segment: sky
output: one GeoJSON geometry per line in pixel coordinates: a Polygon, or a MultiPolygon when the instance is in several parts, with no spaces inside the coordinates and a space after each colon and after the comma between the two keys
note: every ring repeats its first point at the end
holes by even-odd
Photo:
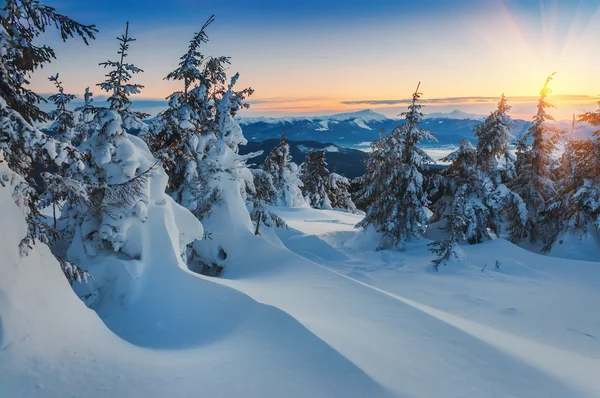
{"type": "Polygon", "coordinates": [[[418,1],[390,0],[302,0],[160,0],[44,0],[46,4],[82,23],[95,24],[100,32],[88,47],[75,39],[63,44],[55,33],[45,34],[40,40],[54,47],[58,59],[33,75],[32,86],[37,92],[52,93],[53,87],[46,77],[59,72],[68,93],[80,94],[89,85],[98,97],[102,94],[96,84],[102,81],[106,72],[98,63],[109,59],[116,60],[118,44],[115,38],[123,33],[126,21],[130,22],[130,34],[137,39],[131,46],[128,61],[145,70],[134,79],[146,87],[134,100],[135,107],[154,113],[165,105],[164,98],[181,87],[162,78],[175,68],[189,41],[212,14],[216,20],[207,30],[210,42],[202,48],[207,55],[232,57],[231,73],[240,72],[238,87],[251,87],[256,90],[245,116],[321,115],[369,108],[393,117],[403,110],[419,81],[425,112],[446,112],[456,109],[484,115],[494,108],[501,93],[507,94],[514,117],[530,117],[546,76],[556,71],[550,99],[557,107],[552,113],[558,118],[570,118],[572,113],[596,109],[600,86],[598,71],[600,63],[600,0],[422,0],[418,1]]]}

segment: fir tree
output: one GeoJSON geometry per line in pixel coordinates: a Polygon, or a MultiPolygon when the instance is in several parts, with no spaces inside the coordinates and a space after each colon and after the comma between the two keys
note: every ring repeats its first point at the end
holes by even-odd
{"type": "Polygon", "coordinates": [[[406,112],[402,113],[407,122],[397,127],[386,136],[382,136],[372,147],[372,152],[368,155],[366,163],[366,173],[361,179],[363,187],[359,192],[359,199],[368,205],[365,218],[357,225],[364,228],[372,227],[383,235],[379,249],[395,247],[403,248],[403,241],[419,236],[424,230],[427,224],[427,218],[423,208],[428,202],[423,189],[423,177],[419,169],[426,163],[433,163],[432,159],[421,149],[416,146],[422,139],[431,140],[435,139],[431,133],[420,127],[423,116],[421,112],[419,85],[406,112]]]}
{"type": "Polygon", "coordinates": [[[461,215],[465,224],[464,237],[470,244],[479,243],[486,239],[491,239],[489,228],[497,233],[498,227],[494,219],[494,208],[488,205],[488,199],[493,193],[493,188],[491,182],[485,178],[485,174],[478,169],[477,158],[477,152],[469,140],[461,140],[459,149],[440,160],[452,163],[442,172],[446,180],[442,198],[436,202],[433,208],[434,212],[433,221],[445,218],[451,213],[463,210],[467,213],[461,215]],[[461,206],[455,206],[455,198],[461,194],[461,206]]]}
{"type": "Polygon", "coordinates": [[[509,151],[510,143],[514,138],[510,131],[513,125],[512,121],[508,113],[511,107],[507,103],[503,93],[496,109],[483,122],[475,128],[474,133],[478,140],[476,153],[478,169],[482,171],[488,175],[498,183],[500,183],[499,166],[499,160],[503,158],[504,168],[509,179],[514,178],[514,160],[512,155],[509,151]]]}
{"type": "Polygon", "coordinates": [[[26,254],[31,245],[38,240],[49,243],[57,237],[56,231],[44,224],[40,211],[40,193],[42,189],[36,170],[51,168],[81,167],[82,163],[79,155],[75,149],[68,144],[57,141],[33,127],[30,123],[48,120],[49,116],[37,106],[44,100],[40,95],[27,88],[30,76],[32,72],[50,62],[55,56],[53,49],[46,45],[32,43],[50,26],[57,28],[63,40],[76,36],[82,38],[86,44],[93,38],[96,31],[94,25],[84,25],[56,12],[54,8],[46,6],[32,0],[7,0],[2,3],[0,17],[0,156],[14,174],[10,179],[13,183],[13,195],[16,202],[24,209],[28,226],[28,231],[20,246],[22,254],[26,254]]]}
{"type": "Polygon", "coordinates": [[[332,205],[328,195],[330,173],[326,166],[325,155],[325,151],[311,151],[307,156],[306,162],[301,167],[301,177],[303,184],[303,192],[312,207],[320,209],[332,209],[332,205]]]}
{"type": "Polygon", "coordinates": [[[523,225],[521,210],[524,206],[520,197],[503,183],[514,178],[513,158],[509,151],[510,140],[514,137],[509,133],[512,123],[507,113],[510,109],[503,94],[496,109],[482,123],[474,128],[474,134],[478,139],[478,144],[476,149],[466,140],[461,141],[459,149],[441,160],[452,164],[440,174],[444,180],[433,187],[443,195],[435,204],[433,221],[442,219],[451,209],[451,204],[458,189],[464,189],[464,198],[470,215],[465,215],[467,226],[465,236],[469,243],[478,243],[486,239],[491,239],[490,230],[499,236],[501,227],[508,217],[517,225],[523,225]]]}
{"type": "Polygon", "coordinates": [[[445,217],[446,225],[440,229],[448,234],[446,239],[436,241],[429,244],[430,251],[438,257],[432,261],[436,270],[438,270],[440,265],[452,260],[460,260],[463,254],[457,242],[464,240],[469,229],[469,220],[474,218],[474,211],[466,197],[467,186],[463,184],[457,191],[452,203],[450,211],[445,217]]]}
{"type": "Polygon", "coordinates": [[[116,110],[103,109],[96,112],[95,121],[100,128],[84,143],[80,146],[80,150],[86,154],[86,166],[72,175],[72,180],[84,182],[89,193],[86,200],[81,200],[81,195],[76,195],[68,200],[62,213],[62,219],[65,229],[64,238],[67,243],[77,245],[82,244],[87,255],[94,256],[101,252],[120,252],[132,258],[138,258],[141,248],[140,238],[135,232],[135,227],[146,221],[151,192],[151,178],[154,174],[157,164],[143,143],[140,138],[128,134],[120,114],[116,110]],[[72,241],[75,235],[80,236],[81,241],[72,241]]]}
{"type": "Polygon", "coordinates": [[[274,203],[277,198],[277,194],[273,185],[273,181],[271,175],[263,170],[259,169],[252,169],[253,181],[250,200],[251,206],[250,216],[252,221],[256,223],[254,235],[260,235],[261,222],[264,227],[287,227],[287,224],[278,216],[269,209],[268,205],[274,203]]]}
{"type": "Polygon", "coordinates": [[[517,143],[517,160],[515,165],[517,177],[512,185],[513,190],[522,198],[526,205],[528,213],[527,221],[524,226],[520,225],[511,225],[511,240],[515,243],[527,235],[532,243],[539,238],[538,214],[545,209],[549,200],[555,193],[555,183],[552,171],[554,161],[551,156],[556,149],[556,144],[561,133],[557,128],[548,125],[548,121],[554,121],[553,117],[547,113],[547,109],[555,106],[547,102],[547,96],[552,92],[548,86],[554,74],[547,78],[541,92],[537,107],[537,112],[533,119],[532,125],[517,143]]]}
{"type": "Polygon", "coordinates": [[[274,185],[277,195],[277,200],[281,205],[291,207],[304,205],[304,199],[302,195],[301,188],[303,184],[298,176],[298,167],[293,163],[287,138],[284,130],[282,134],[279,144],[273,149],[265,159],[261,168],[272,176],[274,185]]]}
{"type": "Polygon", "coordinates": [[[130,44],[137,40],[129,36],[129,22],[127,22],[125,34],[116,38],[119,42],[119,49],[118,54],[120,57],[120,61],[106,61],[99,64],[105,68],[112,68],[106,75],[106,81],[96,84],[103,90],[110,94],[107,100],[110,104],[109,108],[119,112],[128,130],[144,130],[145,124],[140,120],[150,115],[140,112],[131,111],[131,101],[128,96],[140,93],[144,86],[140,84],[130,82],[134,75],[144,71],[131,63],[125,63],[125,58],[127,57],[130,44]]]}
{"type": "Polygon", "coordinates": [[[93,104],[93,94],[87,86],[84,93],[84,103],[82,106],[75,108],[74,116],[75,120],[75,135],[74,142],[78,144],[85,142],[97,127],[92,123],[97,109],[93,104]]]}
{"type": "Polygon", "coordinates": [[[357,208],[352,199],[350,192],[350,180],[343,176],[336,173],[330,173],[328,183],[328,195],[332,208],[345,210],[353,213],[357,213],[357,208]]]}
{"type": "Polygon", "coordinates": [[[67,109],[68,104],[74,99],[76,98],[75,95],[64,93],[64,89],[61,82],[58,79],[60,74],[57,74],[48,78],[54,83],[59,93],[49,96],[49,100],[55,104],[56,109],[49,113],[49,117],[54,120],[49,129],[56,134],[56,138],[62,141],[71,143],[75,136],[75,122],[73,112],[67,109]]]}
{"type": "MultiPolygon", "coordinates": [[[[566,144],[565,150],[559,161],[559,165],[555,173],[557,176],[556,193],[551,199],[545,210],[541,213],[540,222],[545,244],[542,251],[550,251],[558,238],[570,231],[586,237],[592,230],[600,235],[600,172],[600,145],[597,137],[593,140],[575,140],[576,121],[574,116],[570,140],[566,144]]],[[[582,115],[579,119],[593,123],[593,119],[586,118],[582,115]]]]}
{"type": "Polygon", "coordinates": [[[211,239],[193,242],[188,253],[188,266],[200,272],[215,275],[219,274],[223,266],[218,264],[225,259],[230,245],[231,228],[252,229],[251,222],[244,200],[245,187],[253,178],[245,163],[257,154],[238,155],[238,146],[247,143],[235,116],[240,110],[249,106],[245,99],[254,91],[249,88],[235,91],[235,85],[238,79],[237,73],[228,82],[226,70],[230,62],[229,57],[205,57],[200,51],[200,46],[209,40],[204,30],[214,21],[212,16],[191,41],[187,52],[181,57],[177,69],[167,75],[164,79],[182,81],[183,88],[169,96],[169,107],[152,121],[151,133],[146,138],[152,151],[161,161],[169,176],[169,192],[176,201],[188,209],[204,224],[211,235],[211,239]]]}
{"type": "MultiPolygon", "coordinates": [[[[594,112],[587,112],[582,114],[578,116],[579,121],[586,122],[593,126],[600,127],[600,101],[598,101],[598,109],[594,112]]],[[[596,130],[594,134],[595,134],[596,137],[600,137],[600,130],[596,130]]]]}
{"type": "Polygon", "coordinates": [[[3,27],[0,31],[0,44],[2,48],[0,67],[0,95],[6,102],[7,107],[17,112],[28,123],[47,120],[49,116],[38,107],[39,102],[45,102],[42,96],[27,88],[31,73],[56,58],[53,49],[46,45],[39,45],[32,43],[50,26],[57,28],[63,41],[78,36],[88,45],[88,39],[95,39],[94,35],[97,31],[94,25],[83,25],[61,14],[57,13],[53,7],[45,6],[34,0],[5,0],[0,11],[0,23],[3,27]]]}

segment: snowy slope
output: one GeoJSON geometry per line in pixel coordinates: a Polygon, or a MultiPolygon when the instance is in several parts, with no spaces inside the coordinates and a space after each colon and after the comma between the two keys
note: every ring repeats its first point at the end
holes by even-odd
{"type": "MultiPolygon", "coordinates": [[[[593,315],[600,300],[600,264],[547,257],[528,252],[502,240],[466,247],[467,263],[450,265],[435,274],[430,263],[432,258],[426,249],[426,241],[416,243],[404,253],[374,252],[377,241],[350,230],[349,225],[361,218],[347,213],[306,209],[302,211],[281,209],[281,214],[293,227],[302,231],[281,233],[284,243],[294,251],[360,283],[352,294],[328,291],[328,304],[339,297],[346,303],[345,311],[326,310],[323,304],[312,303],[311,310],[300,308],[303,303],[286,303],[295,317],[296,310],[308,318],[315,318],[317,312],[328,312],[319,325],[311,327],[324,337],[332,333],[330,325],[349,316],[360,321],[346,323],[346,336],[356,340],[339,350],[371,375],[398,393],[423,396],[600,396],[600,381],[596,378],[600,371],[600,319],[593,315]],[[368,340],[364,353],[353,355],[362,339],[368,340]],[[363,289],[378,292],[382,297],[375,298],[363,289]],[[426,382],[435,373],[435,386],[426,382]],[[385,369],[394,369],[387,380],[385,369]],[[499,260],[501,268],[495,269],[494,260],[499,260]],[[370,356],[378,358],[372,362],[365,361],[370,356]],[[377,327],[370,323],[379,320],[377,327]]],[[[320,288],[306,284],[285,287],[286,291],[305,289],[304,297],[315,297],[320,288]]],[[[264,284],[259,293],[266,294],[264,284]]],[[[288,279],[304,278],[287,275],[288,279]]]]}
{"type": "Polygon", "coordinates": [[[16,246],[25,226],[7,188],[0,188],[0,241],[2,253],[0,287],[0,397],[194,397],[198,396],[291,397],[415,397],[579,397],[600,395],[600,326],[597,316],[599,264],[556,259],[533,254],[501,241],[466,247],[467,263],[451,265],[432,273],[424,240],[403,253],[374,251],[374,237],[357,233],[352,227],[361,217],[342,212],[307,209],[276,209],[292,228],[280,231],[269,240],[249,235],[231,253],[223,278],[204,278],[185,270],[173,250],[160,250],[161,246],[178,244],[168,210],[151,205],[148,221],[157,233],[143,243],[158,249],[146,261],[143,277],[131,281],[137,292],[123,302],[116,294],[95,305],[99,315],[85,307],[70,289],[46,247],[40,245],[24,260],[17,255],[16,246]],[[492,265],[499,258],[501,269],[492,265]],[[483,273],[481,263],[490,263],[483,273]]]}
{"type": "MultiPolygon", "coordinates": [[[[247,396],[251,397],[312,396],[388,396],[387,392],[357,367],[284,312],[274,307],[258,303],[244,294],[204,279],[183,269],[179,260],[161,257],[161,250],[156,250],[156,257],[147,261],[146,273],[134,299],[127,303],[104,302],[100,312],[111,331],[94,312],[86,307],[71,290],[46,246],[38,245],[27,258],[19,258],[16,248],[25,227],[22,217],[13,202],[8,188],[0,188],[0,242],[3,256],[0,267],[0,397],[148,397],[247,396]]],[[[166,219],[159,209],[151,208],[148,222],[154,223],[157,230],[167,230],[174,221],[166,219]]],[[[159,249],[162,245],[175,244],[173,236],[157,234],[149,244],[159,249]]]]}

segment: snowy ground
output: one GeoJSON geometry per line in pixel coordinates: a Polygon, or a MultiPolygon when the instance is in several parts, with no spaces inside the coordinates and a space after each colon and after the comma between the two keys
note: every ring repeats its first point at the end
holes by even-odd
{"type": "MultiPolygon", "coordinates": [[[[103,303],[98,314],[88,309],[71,291],[47,249],[41,246],[23,261],[15,250],[23,225],[6,190],[0,189],[0,244],[2,253],[0,287],[0,397],[230,397],[234,396],[255,397],[589,397],[600,396],[600,323],[597,306],[600,301],[600,264],[541,256],[500,240],[463,248],[468,261],[432,270],[425,240],[411,244],[406,252],[376,252],[374,237],[355,232],[353,226],[361,217],[342,212],[307,209],[277,209],[291,227],[265,239],[250,236],[241,242],[222,278],[214,279],[197,276],[158,252],[132,299],[103,303]]],[[[167,244],[172,237],[158,234],[150,244],[156,247],[167,244]]],[[[148,223],[165,224],[158,211],[150,210],[148,223]]]]}

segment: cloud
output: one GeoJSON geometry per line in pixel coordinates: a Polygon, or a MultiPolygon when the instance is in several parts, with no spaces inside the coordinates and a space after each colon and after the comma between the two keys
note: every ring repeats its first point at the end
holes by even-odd
{"type": "MultiPolygon", "coordinates": [[[[424,104],[447,105],[474,104],[482,104],[497,103],[500,97],[470,96],[466,97],[454,97],[432,98],[423,98],[419,101],[424,104]]],[[[402,105],[411,103],[413,99],[408,98],[404,99],[393,99],[371,100],[361,100],[341,101],[340,103],[344,105],[402,105]]],[[[586,95],[552,95],[550,101],[577,103],[593,103],[599,101],[598,97],[586,95]]],[[[514,103],[534,103],[538,101],[539,96],[507,96],[508,101],[514,103]]]]}

